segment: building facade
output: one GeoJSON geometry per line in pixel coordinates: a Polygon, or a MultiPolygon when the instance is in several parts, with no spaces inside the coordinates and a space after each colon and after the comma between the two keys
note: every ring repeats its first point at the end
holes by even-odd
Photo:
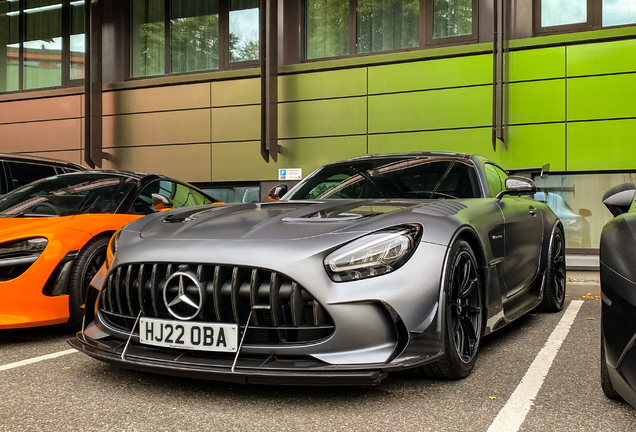
{"type": "Polygon", "coordinates": [[[264,189],[277,182],[280,168],[301,168],[304,176],[325,163],[365,154],[419,151],[477,152],[512,170],[536,170],[548,162],[552,175],[546,180],[536,178],[542,196],[565,222],[569,249],[597,249],[602,225],[611,217],[600,202],[604,191],[616,184],[636,178],[636,0],[281,0],[265,13],[266,1],[250,0],[103,0],[86,21],[84,0],[0,0],[0,151],[30,153],[83,163],[89,144],[86,140],[86,46],[91,45],[92,75],[99,68],[97,111],[100,129],[98,167],[162,173],[220,191],[264,189]],[[262,62],[266,26],[271,26],[276,59],[274,107],[275,134],[281,151],[267,162],[262,155],[262,62]],[[90,45],[84,37],[91,24],[100,30],[90,45]]]}

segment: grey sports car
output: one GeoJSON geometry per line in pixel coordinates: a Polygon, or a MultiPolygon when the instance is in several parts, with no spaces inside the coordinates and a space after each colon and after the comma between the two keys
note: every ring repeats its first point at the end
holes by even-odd
{"type": "Polygon", "coordinates": [[[561,310],[565,296],[564,234],[560,221],[548,207],[525,196],[537,192],[534,183],[528,178],[509,176],[500,167],[478,155],[434,153],[408,153],[355,158],[321,167],[287,193],[285,185],[271,189],[270,197],[278,202],[207,206],[157,213],[129,224],[111,239],[106,264],[93,281],[86,300],[85,328],[69,343],[94,358],[127,368],[183,376],[252,383],[317,384],[376,384],[394,370],[410,369],[423,376],[452,379],[466,377],[473,368],[482,338],[538,306],[550,311],[561,310]]]}

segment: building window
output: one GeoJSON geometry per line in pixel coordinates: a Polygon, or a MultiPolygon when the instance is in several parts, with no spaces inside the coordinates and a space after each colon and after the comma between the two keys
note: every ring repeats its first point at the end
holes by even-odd
{"type": "Polygon", "coordinates": [[[0,92],[72,85],[84,76],[84,1],[58,0],[9,0],[0,2],[0,77],[0,92]]]}
{"type": "Polygon", "coordinates": [[[602,27],[635,24],[636,22],[636,2],[633,0],[602,0],[602,27]]]}
{"type": "Polygon", "coordinates": [[[551,27],[584,23],[588,23],[587,4],[587,0],[541,0],[541,14],[540,18],[542,27],[551,27]]]}
{"type": "Polygon", "coordinates": [[[259,0],[132,0],[131,27],[131,77],[140,77],[176,73],[183,73],[254,65],[259,58],[259,0]]]}
{"type": "Polygon", "coordinates": [[[259,0],[231,0],[230,4],[229,19],[229,43],[230,61],[235,62],[255,60],[259,60],[259,0]]]}
{"type": "Polygon", "coordinates": [[[395,50],[415,47],[419,46],[419,0],[405,0],[401,1],[383,0],[357,0],[356,27],[357,32],[356,47],[358,53],[364,53],[395,50]]]}
{"type": "Polygon", "coordinates": [[[417,48],[444,43],[457,43],[477,40],[477,27],[476,22],[477,0],[305,0],[305,59],[314,59],[417,48]]]}
{"type": "Polygon", "coordinates": [[[438,39],[461,36],[471,35],[473,32],[473,13],[472,0],[434,0],[432,3],[432,16],[433,38],[438,39]]]}
{"type": "Polygon", "coordinates": [[[636,2],[632,0],[535,0],[535,33],[551,33],[598,29],[607,27],[631,25],[636,24],[636,2]]]}
{"type": "Polygon", "coordinates": [[[349,15],[350,9],[349,0],[308,0],[306,3],[306,46],[305,51],[307,59],[345,56],[349,54],[349,15]]]}

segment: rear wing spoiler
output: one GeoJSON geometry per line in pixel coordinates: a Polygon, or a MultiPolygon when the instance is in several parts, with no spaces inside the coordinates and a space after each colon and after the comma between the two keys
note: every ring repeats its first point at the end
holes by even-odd
{"type": "Polygon", "coordinates": [[[526,168],[510,170],[507,171],[508,174],[521,176],[531,178],[538,175],[541,179],[546,179],[549,177],[550,169],[550,164],[548,163],[539,168],[526,168]]]}

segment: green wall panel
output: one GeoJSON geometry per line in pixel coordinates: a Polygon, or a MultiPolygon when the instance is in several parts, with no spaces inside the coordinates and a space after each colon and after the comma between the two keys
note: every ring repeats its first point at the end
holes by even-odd
{"type": "Polygon", "coordinates": [[[369,97],[369,133],[393,132],[485,126],[492,124],[492,86],[480,86],[463,88],[374,96],[369,97]]]}
{"type": "Polygon", "coordinates": [[[218,107],[238,105],[260,104],[261,91],[260,84],[260,78],[252,78],[250,79],[242,79],[223,81],[213,81],[211,84],[211,99],[213,107],[218,107]]]}
{"type": "Polygon", "coordinates": [[[636,120],[613,120],[611,121],[581,122],[568,124],[568,170],[574,171],[597,170],[629,170],[636,169],[636,158],[634,158],[634,138],[636,134],[636,120]]]}
{"type": "Polygon", "coordinates": [[[537,49],[509,52],[509,82],[543,79],[558,78],[565,78],[565,47],[555,47],[551,48],[537,49]]]}
{"type": "Polygon", "coordinates": [[[366,95],[367,89],[367,68],[357,68],[353,69],[280,76],[278,82],[279,90],[279,101],[295,101],[315,99],[322,99],[340,97],[362,96],[366,95]]]}
{"type": "Polygon", "coordinates": [[[367,124],[367,97],[362,97],[285,103],[279,104],[279,138],[300,138],[345,135],[366,134],[367,124]]]}
{"type": "Polygon", "coordinates": [[[373,67],[369,67],[369,94],[389,93],[450,87],[466,86],[492,83],[493,62],[492,55],[479,55],[444,59],[373,67]]]}
{"type": "Polygon", "coordinates": [[[282,151],[279,155],[279,163],[265,163],[260,154],[260,142],[212,143],[212,181],[272,180],[277,179],[278,168],[302,168],[304,177],[322,165],[348,158],[366,154],[366,137],[356,137],[319,138],[298,140],[281,140],[282,151]]]}
{"type": "Polygon", "coordinates": [[[567,63],[568,77],[578,76],[626,72],[631,72],[636,71],[636,40],[629,40],[568,46],[567,51],[567,63]]]}
{"type": "Polygon", "coordinates": [[[528,125],[512,126],[508,128],[508,152],[499,143],[496,155],[492,156],[495,161],[507,169],[538,168],[549,162],[553,171],[561,171],[565,170],[566,153],[565,148],[565,124],[544,124],[542,125],[528,125]]]}
{"type": "Polygon", "coordinates": [[[568,121],[579,120],[604,119],[617,118],[636,117],[636,73],[628,74],[568,79],[568,121]]]}
{"type": "Polygon", "coordinates": [[[260,140],[260,104],[253,106],[228,107],[222,108],[213,108],[211,113],[212,123],[212,142],[218,142],[237,141],[260,140]]]}
{"type": "Polygon", "coordinates": [[[373,135],[369,136],[369,154],[380,153],[426,151],[440,151],[464,153],[478,153],[491,158],[493,152],[491,143],[492,129],[488,128],[466,129],[435,131],[373,135]]]}
{"type": "Polygon", "coordinates": [[[532,168],[539,167],[546,163],[550,163],[553,170],[565,170],[565,124],[559,124],[537,125],[513,126],[508,129],[509,151],[505,150],[500,143],[497,147],[497,152],[493,151],[491,139],[492,135],[492,128],[484,128],[392,134],[375,135],[369,136],[369,153],[405,152],[418,151],[444,151],[462,153],[480,154],[500,164],[507,169],[532,168]]]}
{"type": "Polygon", "coordinates": [[[565,121],[565,80],[549,80],[547,81],[540,81],[516,83],[509,84],[509,124],[538,123],[544,122],[565,121]]]}

